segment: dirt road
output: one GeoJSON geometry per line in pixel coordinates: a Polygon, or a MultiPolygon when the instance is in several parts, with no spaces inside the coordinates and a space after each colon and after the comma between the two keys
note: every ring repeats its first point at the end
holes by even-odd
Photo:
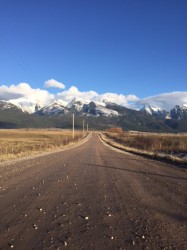
{"type": "Polygon", "coordinates": [[[34,249],[94,249],[98,250],[123,249],[187,249],[186,237],[187,233],[187,209],[187,171],[183,169],[178,169],[173,166],[130,154],[117,152],[102,143],[97,135],[93,135],[87,142],[78,147],[69,150],[18,162],[13,164],[0,166],[0,249],[8,249],[12,248],[21,250],[34,249]]]}

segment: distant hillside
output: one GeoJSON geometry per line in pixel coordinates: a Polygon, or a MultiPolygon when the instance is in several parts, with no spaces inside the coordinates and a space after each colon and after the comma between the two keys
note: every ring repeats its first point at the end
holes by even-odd
{"type": "Polygon", "coordinates": [[[173,112],[175,112],[175,120],[171,116],[163,117],[164,112],[160,111],[155,115],[156,109],[149,107],[153,112],[148,112],[146,108],[139,111],[134,110],[112,103],[106,103],[105,106],[92,102],[88,103],[83,103],[74,99],[69,105],[65,107],[61,104],[55,103],[41,108],[37,108],[35,112],[30,114],[17,106],[6,102],[0,101],[0,128],[52,128],[50,127],[59,128],[72,128],[72,113],[75,113],[75,128],[82,129],[82,121],[85,120],[85,124],[88,123],[90,129],[97,129],[101,130],[115,126],[121,127],[125,130],[149,131],[160,132],[187,132],[187,122],[185,108],[181,107],[177,107],[173,112]]]}

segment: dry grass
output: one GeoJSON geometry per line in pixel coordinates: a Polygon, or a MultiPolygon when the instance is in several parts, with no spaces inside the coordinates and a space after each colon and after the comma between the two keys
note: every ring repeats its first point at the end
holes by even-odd
{"type": "Polygon", "coordinates": [[[68,130],[61,130],[29,129],[22,129],[6,130],[2,129],[4,130],[0,130],[0,161],[9,160],[41,152],[48,151],[55,149],[64,147],[66,145],[79,140],[82,138],[82,131],[75,131],[75,139],[72,138],[72,131],[68,130]]]}
{"type": "Polygon", "coordinates": [[[172,161],[183,162],[187,163],[187,160],[182,156],[187,156],[187,134],[162,134],[152,133],[134,132],[112,133],[106,132],[104,138],[107,142],[116,146],[118,143],[124,149],[130,152],[143,154],[144,155],[154,156],[155,157],[168,159],[172,161]]]}
{"type": "Polygon", "coordinates": [[[151,151],[173,152],[187,152],[187,134],[165,134],[149,133],[145,133],[135,132],[137,133],[131,132],[124,132],[119,134],[117,133],[106,133],[109,137],[126,146],[135,148],[140,149],[151,151]]]}

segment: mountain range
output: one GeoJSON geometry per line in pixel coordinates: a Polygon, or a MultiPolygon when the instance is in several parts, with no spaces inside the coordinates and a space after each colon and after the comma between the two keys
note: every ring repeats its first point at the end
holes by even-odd
{"type": "Polygon", "coordinates": [[[157,107],[151,107],[150,105],[146,105],[140,108],[140,110],[133,110],[117,104],[116,103],[100,102],[84,102],[81,100],[73,99],[70,103],[66,104],[58,100],[55,102],[41,107],[39,103],[27,105],[21,104],[14,102],[14,103],[7,101],[0,101],[0,128],[29,127],[58,127],[62,128],[67,127],[71,127],[71,121],[72,113],[74,113],[76,118],[76,124],[77,128],[81,128],[83,116],[86,119],[92,129],[102,129],[114,126],[119,126],[127,130],[149,131],[166,132],[187,132],[187,105],[177,105],[169,111],[164,110],[157,107]]]}
{"type": "Polygon", "coordinates": [[[174,119],[183,120],[183,119],[187,120],[187,105],[177,105],[172,109],[169,111],[165,111],[167,110],[160,109],[156,107],[151,107],[150,105],[146,105],[140,110],[142,111],[153,116],[166,119],[174,119]]]}

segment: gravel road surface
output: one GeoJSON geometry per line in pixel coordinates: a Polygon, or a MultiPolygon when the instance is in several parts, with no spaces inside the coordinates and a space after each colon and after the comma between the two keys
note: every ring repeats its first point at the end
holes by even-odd
{"type": "Polygon", "coordinates": [[[88,141],[77,147],[64,151],[6,164],[0,166],[0,249],[16,249],[20,250],[39,249],[83,249],[87,250],[134,249],[170,249],[187,249],[187,169],[178,169],[174,166],[115,150],[101,142],[97,134],[93,134],[88,141]]]}

